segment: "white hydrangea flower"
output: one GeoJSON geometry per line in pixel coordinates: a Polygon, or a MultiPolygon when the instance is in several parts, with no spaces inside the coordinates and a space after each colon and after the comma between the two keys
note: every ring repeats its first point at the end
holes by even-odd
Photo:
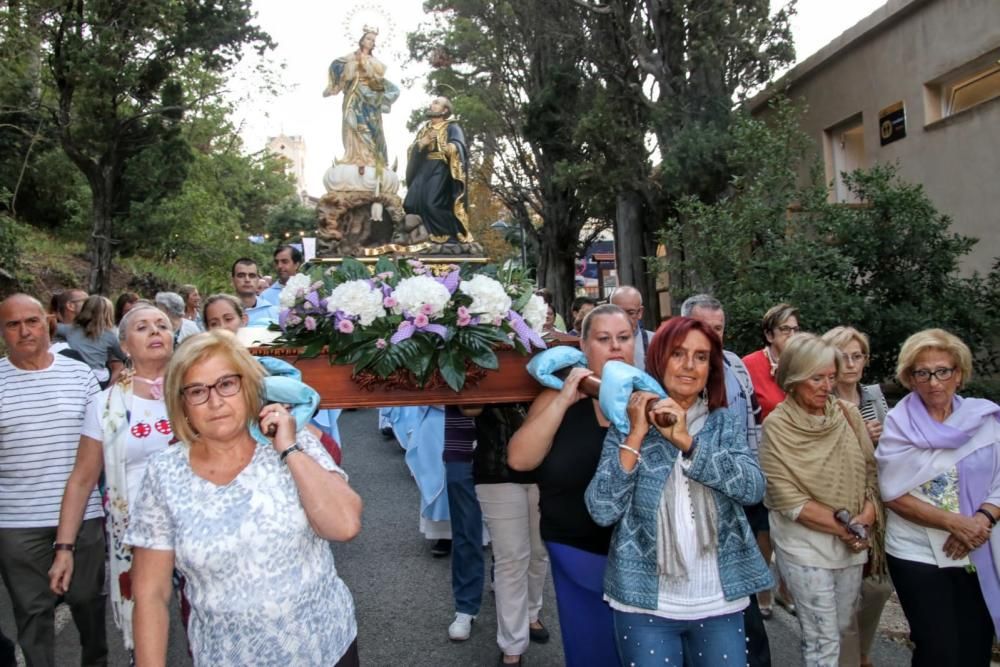
{"type": "Polygon", "coordinates": [[[532,295],[524,307],[521,315],[531,328],[538,333],[542,333],[547,313],[547,305],[544,299],[540,296],[536,295],[532,295]]]}
{"type": "Polygon", "coordinates": [[[506,316],[511,307],[512,301],[501,283],[485,275],[476,275],[470,280],[462,281],[459,286],[460,291],[472,297],[473,301],[469,308],[469,312],[475,315],[481,315],[491,321],[506,316]]]}
{"type": "Polygon", "coordinates": [[[433,278],[425,275],[418,275],[401,280],[392,293],[398,304],[392,309],[397,315],[405,311],[414,316],[424,311],[429,319],[436,319],[444,312],[451,298],[448,288],[433,278]],[[429,306],[425,310],[424,306],[429,306]]]}
{"type": "Polygon", "coordinates": [[[308,292],[312,282],[311,278],[305,274],[295,274],[289,278],[279,296],[279,300],[281,307],[286,309],[294,307],[297,299],[303,296],[308,292]]]}
{"type": "Polygon", "coordinates": [[[378,318],[386,316],[381,290],[373,289],[366,280],[353,280],[338,285],[331,293],[327,300],[327,309],[331,314],[339,310],[349,317],[357,317],[360,325],[369,326],[378,318]]]}

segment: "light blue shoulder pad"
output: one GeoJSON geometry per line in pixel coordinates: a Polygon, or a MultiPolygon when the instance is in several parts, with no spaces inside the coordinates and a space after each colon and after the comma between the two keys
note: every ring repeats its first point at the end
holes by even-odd
{"type": "Polygon", "coordinates": [[[261,356],[263,357],[255,357],[265,369],[269,376],[278,376],[291,378],[297,380],[301,380],[301,371],[291,364],[277,357],[261,356]]]}
{"type": "Polygon", "coordinates": [[[567,345],[559,345],[545,350],[533,356],[527,365],[527,372],[545,387],[559,391],[563,386],[563,380],[555,376],[555,372],[566,368],[587,366],[586,358],[580,349],[567,345]]]}
{"type": "MultiPolygon", "coordinates": [[[[290,411],[296,421],[296,432],[306,427],[315,412],[320,400],[318,392],[300,381],[287,377],[272,377],[263,378],[263,400],[268,403],[279,403],[291,406],[290,411]]],[[[252,435],[259,443],[268,444],[269,442],[261,432],[258,425],[256,415],[251,418],[250,430],[252,435]]]]}
{"type": "Polygon", "coordinates": [[[627,406],[630,396],[637,391],[648,391],[665,399],[667,393],[654,378],[644,371],[620,361],[607,361],[604,366],[601,375],[601,386],[599,400],[602,411],[622,435],[630,432],[630,424],[627,413],[627,406]]]}

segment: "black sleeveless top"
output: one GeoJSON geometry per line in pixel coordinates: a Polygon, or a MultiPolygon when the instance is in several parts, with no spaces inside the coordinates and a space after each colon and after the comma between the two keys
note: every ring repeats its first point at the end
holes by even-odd
{"type": "Polygon", "coordinates": [[[585,505],[584,494],[596,471],[607,430],[598,423],[592,399],[586,398],[580,400],[568,409],[553,439],[552,448],[535,472],[540,494],[540,532],[543,540],[555,542],[603,555],[608,553],[613,527],[602,527],[593,522],[585,505]]]}

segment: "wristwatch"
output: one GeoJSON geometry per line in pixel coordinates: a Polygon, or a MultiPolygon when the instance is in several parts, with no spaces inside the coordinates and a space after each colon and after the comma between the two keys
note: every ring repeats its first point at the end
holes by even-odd
{"type": "Polygon", "coordinates": [[[303,446],[297,442],[286,449],[279,454],[279,459],[281,462],[285,462],[287,457],[294,452],[300,452],[304,451],[303,446]]]}
{"type": "Polygon", "coordinates": [[[71,553],[75,551],[75,544],[63,543],[53,542],[53,551],[67,551],[71,552],[71,553]]]}

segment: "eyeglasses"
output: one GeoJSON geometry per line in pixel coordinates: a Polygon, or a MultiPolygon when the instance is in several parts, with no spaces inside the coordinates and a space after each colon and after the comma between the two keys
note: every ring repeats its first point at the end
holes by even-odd
{"type": "Polygon", "coordinates": [[[238,374],[230,374],[220,377],[214,384],[208,385],[199,383],[185,386],[180,391],[183,398],[189,406],[196,406],[206,403],[209,399],[211,391],[214,389],[219,397],[230,397],[236,395],[241,390],[242,376],[238,374]]]}
{"type": "Polygon", "coordinates": [[[955,366],[950,368],[939,368],[932,371],[924,369],[914,370],[910,372],[911,377],[918,383],[925,383],[930,382],[931,378],[935,378],[942,382],[951,378],[957,369],[955,366]]]}
{"type": "Polygon", "coordinates": [[[783,325],[775,328],[776,331],[783,335],[790,335],[799,333],[802,329],[799,327],[794,327],[783,325]]]}
{"type": "Polygon", "coordinates": [[[850,362],[851,365],[857,365],[862,363],[867,359],[867,355],[860,353],[849,354],[842,354],[842,359],[846,362],[850,362]]]}

